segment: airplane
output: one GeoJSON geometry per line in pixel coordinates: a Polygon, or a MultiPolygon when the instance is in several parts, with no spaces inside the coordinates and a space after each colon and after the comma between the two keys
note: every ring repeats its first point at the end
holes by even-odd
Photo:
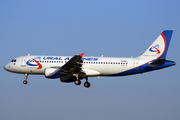
{"type": "Polygon", "coordinates": [[[89,88],[91,84],[88,81],[88,77],[103,76],[123,76],[130,75],[139,74],[168,67],[172,66],[176,64],[174,61],[166,60],[166,56],[170,42],[173,31],[171,30],[164,30],[159,36],[141,56],[135,58],[131,57],[132,58],[118,57],[83,57],[84,53],[80,54],[81,55],[69,56],[35,56],[31,56],[30,54],[27,56],[23,56],[15,58],[9,63],[7,63],[4,67],[5,70],[11,72],[15,73],[24,74],[25,75],[25,79],[22,83],[27,84],[28,75],[32,74],[39,75],[45,75],[46,78],[54,79],[55,78],[60,78],[61,83],[62,82],[67,82],[65,83],[73,82],[77,85],[80,85],[82,79],[86,79],[86,81],[83,85],[87,88],[89,88]]]}

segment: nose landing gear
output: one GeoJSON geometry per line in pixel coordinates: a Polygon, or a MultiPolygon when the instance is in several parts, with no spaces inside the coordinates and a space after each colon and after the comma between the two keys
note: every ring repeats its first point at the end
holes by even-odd
{"type": "Polygon", "coordinates": [[[23,84],[27,84],[28,83],[27,78],[28,80],[28,75],[30,74],[24,74],[25,76],[25,81],[24,79],[23,84]]]}

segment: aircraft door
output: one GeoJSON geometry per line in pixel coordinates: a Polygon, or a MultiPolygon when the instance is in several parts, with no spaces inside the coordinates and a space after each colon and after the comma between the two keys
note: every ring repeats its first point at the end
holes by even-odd
{"type": "Polygon", "coordinates": [[[26,67],[26,61],[27,57],[22,57],[21,62],[21,67],[26,67]]]}
{"type": "Polygon", "coordinates": [[[134,69],[139,69],[139,66],[138,68],[139,64],[139,59],[134,59],[134,69]]]}

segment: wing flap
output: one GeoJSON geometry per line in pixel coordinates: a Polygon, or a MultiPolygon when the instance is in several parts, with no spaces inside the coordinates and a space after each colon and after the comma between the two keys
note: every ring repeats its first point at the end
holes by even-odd
{"type": "Polygon", "coordinates": [[[69,60],[66,64],[61,67],[61,71],[62,70],[66,72],[80,72],[82,67],[83,62],[82,59],[84,53],[83,53],[79,55],[76,55],[69,60]]]}

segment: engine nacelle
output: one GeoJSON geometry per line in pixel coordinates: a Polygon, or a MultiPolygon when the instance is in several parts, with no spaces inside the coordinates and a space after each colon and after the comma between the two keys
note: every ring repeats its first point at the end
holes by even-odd
{"type": "Polygon", "coordinates": [[[46,68],[44,72],[45,72],[45,77],[48,78],[54,79],[55,78],[60,78],[61,82],[74,82],[76,79],[76,77],[69,73],[69,74],[66,72],[65,72],[58,68],[46,68]]]}
{"type": "Polygon", "coordinates": [[[45,77],[48,78],[60,78],[60,69],[58,68],[46,68],[44,72],[45,72],[45,77]]]}

